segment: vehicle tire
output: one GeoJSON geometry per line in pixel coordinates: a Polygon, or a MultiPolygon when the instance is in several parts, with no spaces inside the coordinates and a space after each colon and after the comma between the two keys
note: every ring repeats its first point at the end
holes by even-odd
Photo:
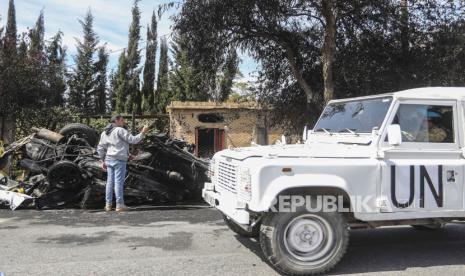
{"type": "Polygon", "coordinates": [[[231,230],[237,234],[244,237],[253,238],[258,237],[260,232],[260,223],[259,223],[252,228],[252,231],[247,231],[238,225],[233,221],[225,215],[223,215],[223,218],[225,223],[229,228],[231,230]]]}
{"type": "Polygon", "coordinates": [[[434,224],[416,225],[411,225],[414,229],[422,231],[435,231],[443,229],[445,227],[446,223],[434,223],[434,224]]]}
{"type": "Polygon", "coordinates": [[[278,271],[287,275],[312,275],[324,273],[333,268],[341,259],[346,252],[349,241],[349,227],[342,213],[334,212],[322,212],[310,213],[303,206],[294,212],[272,213],[266,214],[261,225],[260,236],[260,242],[263,253],[270,264],[278,271]]]}
{"type": "Polygon", "coordinates": [[[51,166],[50,167],[47,174],[47,179],[51,187],[55,187],[61,189],[70,189],[82,187],[84,183],[84,179],[83,178],[82,173],[78,165],[70,161],[64,160],[56,163],[51,166]]]}
{"type": "Polygon", "coordinates": [[[60,129],[59,133],[68,138],[72,136],[72,135],[76,135],[80,138],[84,139],[88,142],[90,146],[94,147],[98,145],[99,139],[99,135],[96,130],[86,125],[78,123],[72,123],[66,125],[61,129],[60,129]]]}

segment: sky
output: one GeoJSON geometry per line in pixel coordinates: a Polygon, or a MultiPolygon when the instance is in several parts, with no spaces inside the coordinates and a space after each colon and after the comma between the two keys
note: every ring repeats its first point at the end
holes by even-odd
{"type": "MultiPolygon", "coordinates": [[[[76,52],[76,38],[82,38],[82,31],[78,20],[83,18],[90,7],[94,18],[94,30],[100,38],[101,43],[106,43],[107,47],[110,51],[110,68],[115,68],[117,65],[118,58],[123,48],[127,46],[128,34],[128,30],[132,19],[131,14],[132,0],[15,0],[17,25],[18,27],[18,32],[26,31],[34,25],[41,10],[44,10],[45,20],[45,35],[46,39],[50,38],[60,30],[64,33],[64,43],[68,48],[68,61],[69,65],[73,65],[73,57],[76,52]]],[[[149,23],[153,10],[157,11],[160,4],[170,2],[173,0],[141,0],[139,4],[141,12],[141,48],[145,46],[146,27],[149,23]]],[[[240,53],[241,62],[240,66],[240,70],[244,76],[244,80],[253,80],[254,73],[257,69],[257,64],[245,53],[240,53]]],[[[172,23],[170,16],[177,12],[173,9],[164,14],[158,23],[158,37],[164,36],[169,40],[172,32],[170,28],[172,23]]],[[[0,0],[0,25],[5,25],[6,21],[8,5],[8,0],[0,0]]],[[[142,50],[142,57],[146,53],[142,50]]]]}

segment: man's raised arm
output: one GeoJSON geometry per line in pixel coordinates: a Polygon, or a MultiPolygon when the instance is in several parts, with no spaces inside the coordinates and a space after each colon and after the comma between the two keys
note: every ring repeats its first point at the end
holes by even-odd
{"type": "Polygon", "coordinates": [[[131,135],[126,129],[122,128],[118,131],[118,134],[119,138],[126,142],[130,144],[138,144],[144,138],[145,134],[149,131],[149,127],[148,126],[144,126],[140,133],[137,135],[131,135]]]}

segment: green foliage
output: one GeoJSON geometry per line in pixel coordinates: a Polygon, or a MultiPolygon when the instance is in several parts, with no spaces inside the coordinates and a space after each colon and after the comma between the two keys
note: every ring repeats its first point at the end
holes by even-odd
{"type": "Polygon", "coordinates": [[[95,111],[96,114],[102,114],[106,113],[107,107],[107,67],[109,59],[109,55],[106,50],[104,46],[98,48],[98,59],[95,65],[95,73],[96,75],[94,95],[95,95],[94,101],[95,111]]]}
{"type": "Polygon", "coordinates": [[[132,22],[129,29],[128,41],[128,45],[127,47],[120,56],[119,61],[118,68],[116,75],[115,87],[112,93],[116,96],[115,104],[116,106],[115,110],[119,113],[124,113],[122,112],[141,114],[142,110],[142,96],[140,88],[140,79],[141,69],[138,67],[141,59],[139,47],[140,33],[140,10],[138,4],[140,0],[135,0],[132,9],[132,22]]]}
{"type": "Polygon", "coordinates": [[[219,101],[226,101],[231,93],[232,92],[233,82],[235,77],[238,72],[238,67],[239,61],[237,53],[235,48],[231,47],[228,53],[224,66],[222,78],[220,81],[219,97],[218,98],[219,101]]]}
{"type": "MultiPolygon", "coordinates": [[[[252,102],[257,101],[254,92],[253,87],[251,83],[246,81],[237,81],[233,83],[232,91],[233,91],[228,97],[227,102],[241,103],[246,102],[252,102]]],[[[239,71],[238,75],[239,77],[243,77],[242,76],[239,71]]]]}
{"type": "Polygon", "coordinates": [[[141,109],[142,97],[140,89],[140,75],[141,71],[138,67],[141,59],[140,54],[139,46],[140,34],[140,11],[138,5],[139,0],[135,0],[134,5],[132,9],[132,22],[129,31],[129,37],[127,51],[128,80],[127,87],[128,99],[125,106],[127,112],[131,112],[133,111],[137,114],[141,114],[141,109]]]}
{"type": "Polygon", "coordinates": [[[243,103],[250,102],[255,100],[253,95],[249,94],[241,94],[236,92],[232,92],[229,96],[227,100],[227,102],[238,103],[243,103]]]}
{"type": "Polygon", "coordinates": [[[127,83],[128,77],[128,68],[126,56],[126,51],[123,51],[119,58],[118,69],[115,75],[114,83],[116,83],[114,91],[115,99],[115,104],[116,108],[115,109],[117,113],[124,113],[125,109],[125,104],[128,96],[127,92],[128,82],[127,83]]]}
{"type": "Polygon", "coordinates": [[[156,110],[154,99],[155,77],[156,58],[157,44],[157,23],[155,12],[155,10],[152,15],[151,25],[147,27],[147,34],[146,55],[144,68],[143,73],[143,81],[142,94],[143,98],[142,103],[142,110],[145,112],[151,112],[156,110]]]}
{"type": "Polygon", "coordinates": [[[38,62],[44,62],[45,58],[43,55],[42,56],[45,47],[44,38],[45,27],[44,26],[44,15],[43,11],[41,11],[34,28],[30,30],[29,35],[30,42],[29,43],[29,54],[33,59],[34,60],[38,62]]]}
{"type": "Polygon", "coordinates": [[[93,94],[95,86],[95,63],[94,59],[99,41],[98,37],[93,29],[93,22],[94,18],[89,8],[84,20],[78,20],[83,30],[83,39],[77,41],[77,56],[74,58],[76,66],[70,80],[69,105],[82,112],[92,113],[95,109],[94,104],[94,99],[95,95],[93,94]]]}
{"type": "Polygon", "coordinates": [[[44,25],[44,15],[42,10],[34,27],[28,33],[27,37],[23,35],[20,43],[19,54],[20,60],[25,62],[23,69],[29,73],[26,74],[30,77],[24,79],[22,85],[24,87],[28,90],[28,94],[37,94],[38,98],[38,104],[45,106],[50,103],[49,99],[49,88],[46,82],[43,81],[47,79],[47,68],[51,67],[47,63],[47,57],[45,51],[45,47],[44,34],[45,30],[44,25]]]}
{"type": "Polygon", "coordinates": [[[98,132],[101,133],[109,123],[109,120],[104,118],[100,118],[96,119],[93,118],[88,121],[84,121],[84,123],[88,125],[94,129],[98,132]]]}
{"type": "Polygon", "coordinates": [[[187,0],[183,4],[180,14],[175,17],[175,30],[189,38],[188,54],[195,64],[201,65],[204,71],[217,66],[226,55],[231,44],[249,52],[260,64],[258,83],[254,88],[257,97],[262,103],[273,106],[275,110],[273,121],[300,132],[303,125],[313,122],[321,110],[326,98],[325,92],[330,82],[336,98],[367,95],[423,86],[465,85],[464,25],[465,3],[461,1],[392,1],[388,0],[374,1],[350,1],[236,0],[213,1],[187,0]],[[334,30],[327,29],[334,26],[327,22],[335,14],[334,30]],[[330,40],[335,41],[334,53],[326,52],[333,47],[330,40]],[[328,73],[334,75],[333,79],[328,78],[328,73]]]}
{"type": "Polygon", "coordinates": [[[118,68],[107,78],[108,53],[99,46],[99,40],[93,29],[93,18],[90,12],[80,22],[84,35],[77,44],[78,52],[74,59],[76,66],[71,75],[67,74],[65,61],[66,53],[61,31],[49,39],[44,39],[44,12],[40,13],[35,25],[27,33],[17,34],[14,0],[9,0],[5,26],[0,28],[0,115],[20,118],[35,109],[43,113],[31,114],[45,118],[45,108],[68,106],[76,112],[97,113],[107,112],[107,82],[111,92],[109,103],[112,110],[120,113],[163,112],[171,100],[213,100],[239,102],[257,99],[275,109],[273,121],[300,131],[301,126],[313,121],[322,109],[328,84],[327,72],[333,72],[334,78],[330,80],[336,98],[374,94],[422,86],[465,86],[465,5],[463,1],[362,0],[358,1],[230,0],[215,1],[191,0],[161,5],[159,12],[182,4],[179,15],[175,16],[175,36],[171,45],[173,64],[169,59],[167,41],[162,38],[155,93],[155,65],[157,46],[157,21],[154,13],[147,31],[147,42],[145,64],[143,70],[143,85],[141,90],[140,16],[139,1],[135,0],[132,9],[132,22],[129,30],[128,45],[119,58],[118,68]],[[247,51],[259,62],[258,83],[254,85],[233,81],[239,73],[237,50],[247,51]],[[333,32],[328,32],[328,14],[337,14],[333,32]],[[335,42],[334,53],[326,53],[324,45],[328,45],[328,34],[335,42]],[[69,103],[65,103],[64,91],[69,92],[69,103]]]}
{"type": "Polygon", "coordinates": [[[109,77],[109,96],[108,94],[109,100],[109,106],[110,110],[108,111],[115,111],[116,109],[116,103],[117,97],[116,92],[118,76],[116,71],[113,69],[112,68],[109,77]]]}
{"type": "Polygon", "coordinates": [[[62,39],[63,33],[59,31],[51,40],[46,47],[46,54],[48,66],[46,66],[46,81],[49,85],[49,89],[48,94],[47,101],[46,105],[51,106],[64,106],[64,94],[67,88],[66,81],[66,66],[65,62],[66,56],[66,48],[62,44],[62,39]]]}
{"type": "Polygon", "coordinates": [[[29,30],[28,33],[16,34],[16,23],[14,6],[14,2],[10,1],[6,34],[1,36],[0,65],[0,99],[0,115],[21,119],[20,115],[23,109],[28,109],[35,108],[40,109],[58,106],[63,104],[63,95],[66,90],[65,67],[64,61],[65,53],[61,40],[61,34],[57,34],[50,42],[45,43],[44,35],[45,31],[44,26],[44,15],[41,11],[34,27],[29,30]]]}
{"type": "Polygon", "coordinates": [[[7,20],[6,31],[4,39],[4,49],[7,53],[11,54],[15,54],[16,52],[17,40],[17,32],[16,15],[16,11],[15,7],[14,0],[9,0],[8,15],[7,20]]]}
{"type": "Polygon", "coordinates": [[[172,98],[169,87],[169,75],[168,77],[169,69],[168,44],[165,38],[162,38],[161,43],[160,50],[160,54],[158,76],[157,83],[155,100],[157,105],[157,111],[160,113],[164,113],[165,109],[169,102],[172,98]]]}
{"type": "Polygon", "coordinates": [[[16,121],[16,133],[17,139],[31,134],[31,128],[34,127],[45,128],[49,129],[53,131],[57,131],[65,125],[75,120],[74,115],[76,111],[72,109],[66,109],[62,107],[56,107],[44,109],[40,109],[33,107],[29,108],[24,108],[19,111],[18,115],[18,119],[16,121]]]}
{"type": "Polygon", "coordinates": [[[169,76],[171,95],[171,100],[188,101],[205,101],[209,99],[208,88],[204,87],[203,76],[202,72],[196,69],[189,58],[187,51],[187,45],[188,41],[186,37],[180,36],[175,36],[172,43],[171,48],[174,61],[169,76]]]}
{"type": "Polygon", "coordinates": [[[0,104],[0,113],[9,114],[16,111],[19,106],[19,95],[17,94],[19,90],[19,83],[17,80],[19,61],[17,55],[17,32],[14,0],[9,0],[7,23],[5,30],[5,34],[2,38],[2,47],[1,51],[2,59],[1,70],[0,95],[1,99],[0,104]]]}

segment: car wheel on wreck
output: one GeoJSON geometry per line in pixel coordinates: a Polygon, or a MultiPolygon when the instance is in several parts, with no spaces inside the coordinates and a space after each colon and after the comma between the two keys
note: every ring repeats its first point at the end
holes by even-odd
{"type": "Polygon", "coordinates": [[[223,218],[225,223],[231,231],[232,231],[241,236],[250,238],[254,238],[259,236],[260,230],[260,224],[255,225],[250,232],[244,229],[238,225],[228,217],[225,215],[223,215],[223,218]]]}
{"type": "Polygon", "coordinates": [[[280,272],[287,275],[313,275],[325,273],[336,265],[341,259],[345,253],[349,242],[349,227],[342,213],[334,212],[318,212],[310,213],[303,207],[294,212],[268,213],[263,219],[260,232],[260,241],[261,247],[267,261],[276,269],[280,272]]]}
{"type": "Polygon", "coordinates": [[[69,138],[74,135],[78,137],[87,141],[91,147],[95,147],[98,143],[99,139],[99,134],[92,128],[86,125],[78,123],[70,123],[72,124],[68,124],[62,128],[59,132],[59,133],[67,138],[69,138]]]}
{"type": "Polygon", "coordinates": [[[84,181],[81,170],[76,163],[70,161],[64,160],[56,163],[51,166],[48,171],[47,176],[48,181],[51,187],[54,187],[62,189],[69,189],[78,188],[82,186],[84,181]]]}

